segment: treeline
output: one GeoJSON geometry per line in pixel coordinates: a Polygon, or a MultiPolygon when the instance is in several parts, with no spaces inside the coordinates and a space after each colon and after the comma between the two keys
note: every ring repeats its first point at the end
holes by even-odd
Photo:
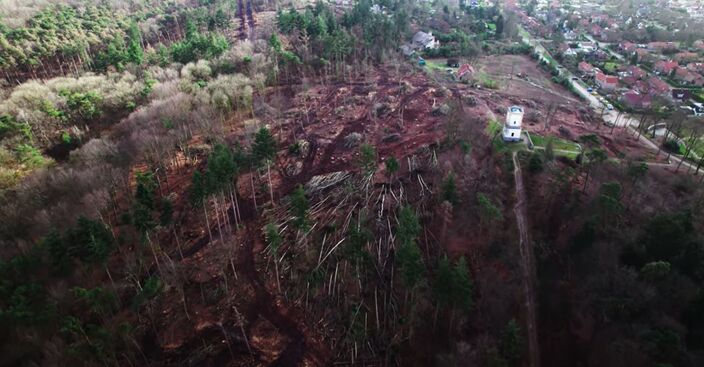
{"type": "MultiPolygon", "coordinates": [[[[303,65],[313,70],[332,67],[339,71],[345,62],[358,62],[369,58],[379,62],[384,55],[397,49],[401,41],[407,37],[409,18],[407,10],[411,5],[398,1],[389,1],[385,5],[389,10],[388,14],[375,12],[370,9],[374,3],[369,0],[363,0],[355,3],[354,7],[339,18],[335,16],[328,6],[320,2],[302,12],[293,9],[281,11],[277,14],[277,28],[290,41],[291,47],[281,53],[279,60],[284,64],[303,65]]],[[[271,42],[275,49],[279,49],[279,37],[275,35],[276,39],[271,42]]]]}
{"type": "Polygon", "coordinates": [[[546,342],[565,349],[565,353],[545,356],[545,363],[558,364],[592,361],[598,364],[608,364],[613,361],[630,360],[633,366],[695,366],[701,364],[704,347],[704,319],[702,315],[704,270],[704,239],[701,234],[701,206],[697,203],[702,196],[698,176],[677,176],[637,161],[616,164],[610,163],[598,137],[586,134],[579,139],[586,151],[578,158],[579,166],[555,159],[551,142],[544,153],[533,153],[528,164],[533,175],[549,182],[530,196],[532,209],[542,208],[543,214],[534,217],[533,238],[542,245],[537,249],[537,265],[542,297],[541,303],[544,333],[553,335],[546,342]],[[591,319],[593,324],[588,344],[569,345],[578,331],[567,325],[585,317],[591,319]],[[599,347],[603,343],[617,343],[624,348],[599,347]],[[578,350],[584,352],[584,357],[575,357],[573,353],[578,350]],[[572,227],[566,233],[561,228],[572,227]]]}
{"type": "MultiPolygon", "coordinates": [[[[147,73],[153,80],[145,94],[143,83],[126,84],[122,87],[111,84],[110,78],[130,75],[87,76],[83,88],[99,90],[101,97],[94,108],[72,110],[65,100],[67,118],[90,112],[101,113],[105,107],[124,104],[119,91],[127,87],[144,98],[142,105],[119,123],[109,137],[91,140],[72,152],[68,161],[62,165],[38,171],[2,199],[0,239],[5,245],[0,264],[0,321],[6,326],[0,335],[4,341],[3,358],[10,363],[46,360],[45,350],[58,350],[50,358],[58,363],[76,365],[136,363],[141,357],[145,323],[153,322],[156,296],[165,290],[182,289],[182,275],[172,253],[161,245],[184,237],[177,227],[171,185],[165,172],[193,163],[208,151],[192,145],[191,140],[196,134],[211,142],[222,141],[227,122],[232,115],[252,116],[254,89],[263,87],[266,71],[271,69],[266,57],[251,44],[246,41],[218,58],[187,64],[179,69],[152,67],[147,73]],[[142,162],[147,168],[134,173],[131,167],[142,162]],[[128,318],[113,317],[126,310],[128,318]],[[25,337],[29,331],[34,337],[25,337]]],[[[208,198],[195,204],[209,211],[223,209],[220,193],[228,187],[218,186],[223,177],[233,178],[234,170],[251,169],[250,163],[231,166],[225,163],[236,162],[218,144],[208,160],[210,169],[206,171],[208,198]]],[[[273,147],[254,144],[254,150],[265,164],[273,147]]],[[[48,84],[77,83],[74,79],[62,79],[48,84]]],[[[48,86],[45,93],[55,93],[48,86]]],[[[73,93],[84,93],[72,87],[73,93]]],[[[92,106],[86,102],[76,106],[92,106]]],[[[224,224],[222,215],[217,219],[224,224]]]]}
{"type": "MultiPolygon", "coordinates": [[[[0,105],[0,191],[10,188],[34,169],[46,166],[52,162],[46,156],[65,160],[69,150],[85,142],[90,135],[116,121],[149,100],[148,96],[157,80],[151,73],[163,73],[173,62],[187,64],[203,59],[216,59],[230,49],[227,40],[218,32],[226,26],[233,2],[218,3],[204,2],[203,6],[192,9],[175,9],[171,15],[157,10],[155,16],[138,22],[139,14],[113,16],[107,7],[88,7],[81,10],[69,6],[49,7],[31,19],[26,27],[14,29],[4,29],[12,43],[5,38],[6,48],[1,48],[0,60],[11,62],[5,70],[9,79],[8,69],[31,64],[32,75],[39,69],[41,75],[65,74],[75,76],[31,81],[21,84],[10,91],[0,105]],[[169,47],[160,43],[156,48],[148,46],[144,32],[150,32],[149,24],[156,20],[163,23],[156,25],[156,33],[174,28],[169,47]],[[85,65],[104,74],[95,75],[82,73],[85,65]],[[43,64],[55,56],[58,64],[43,64]]],[[[229,73],[236,69],[261,70],[244,64],[263,60],[260,53],[255,60],[251,45],[236,52],[248,52],[247,57],[239,55],[235,66],[229,56],[219,58],[215,73],[229,73]]],[[[208,70],[199,83],[206,83],[213,75],[210,66],[206,65],[208,70]]],[[[266,76],[259,75],[257,85],[262,85],[266,76]]],[[[216,97],[222,100],[228,94],[218,93],[216,97]]],[[[198,66],[194,65],[183,70],[197,70],[198,66]]]]}
{"type": "Polygon", "coordinates": [[[5,79],[13,83],[31,77],[47,77],[90,70],[103,71],[110,66],[122,71],[129,62],[139,65],[146,61],[165,64],[171,59],[184,63],[196,60],[209,52],[215,54],[227,46],[223,38],[209,33],[224,29],[234,15],[234,2],[229,1],[205,2],[194,8],[180,8],[169,2],[160,2],[144,7],[141,11],[116,13],[107,5],[84,4],[80,6],[62,5],[49,6],[32,17],[23,27],[11,28],[0,24],[0,68],[4,73],[5,79]],[[170,45],[184,38],[188,39],[168,50],[170,45]],[[202,35],[193,30],[203,31],[202,35]],[[142,53],[148,56],[145,60],[142,53]]]}

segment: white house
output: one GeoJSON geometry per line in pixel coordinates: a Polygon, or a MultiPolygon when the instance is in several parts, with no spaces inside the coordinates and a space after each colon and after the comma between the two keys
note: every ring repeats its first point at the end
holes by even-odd
{"type": "Polygon", "coordinates": [[[510,106],[507,111],[506,119],[503,130],[503,137],[504,141],[521,141],[521,128],[522,120],[524,112],[523,108],[518,106],[510,106]]]}
{"type": "Polygon", "coordinates": [[[404,55],[408,56],[414,54],[418,50],[431,49],[435,49],[440,47],[440,42],[433,36],[431,32],[425,33],[427,32],[418,31],[413,37],[410,43],[404,44],[400,48],[404,55]]]}
{"type": "Polygon", "coordinates": [[[412,40],[412,44],[413,48],[418,49],[434,49],[440,47],[440,42],[435,39],[431,32],[426,33],[426,32],[419,31],[413,36],[412,40]]]}

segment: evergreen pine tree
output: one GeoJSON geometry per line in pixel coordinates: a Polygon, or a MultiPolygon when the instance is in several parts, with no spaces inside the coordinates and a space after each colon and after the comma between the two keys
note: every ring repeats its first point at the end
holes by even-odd
{"type": "Polygon", "coordinates": [[[452,293],[453,295],[453,304],[463,310],[469,310],[473,305],[473,294],[472,296],[473,287],[467,263],[464,256],[458,260],[453,269],[452,281],[453,289],[452,293]]]}

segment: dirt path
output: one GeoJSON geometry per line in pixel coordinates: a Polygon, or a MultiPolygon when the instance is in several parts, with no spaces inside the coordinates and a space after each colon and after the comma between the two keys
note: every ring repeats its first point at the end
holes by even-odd
{"type": "Polygon", "coordinates": [[[327,362],[327,354],[320,345],[314,343],[306,331],[305,327],[299,324],[292,315],[292,311],[281,302],[277,302],[276,298],[268,291],[256,268],[255,259],[255,243],[262,239],[255,223],[248,223],[245,227],[245,233],[244,237],[246,240],[243,254],[244,258],[242,270],[255,290],[256,297],[252,305],[257,313],[269,321],[284,335],[288,338],[289,342],[278,358],[269,367],[288,367],[301,366],[306,359],[315,366],[324,366],[327,362]]]}
{"type": "Polygon", "coordinates": [[[526,332],[528,339],[529,367],[538,367],[540,365],[535,306],[534,282],[535,276],[532,246],[529,240],[526,211],[526,205],[525,190],[523,182],[522,174],[516,152],[512,155],[514,167],[515,188],[517,199],[514,209],[520,238],[519,243],[519,248],[521,257],[522,285],[525,297],[526,319],[526,332]]]}

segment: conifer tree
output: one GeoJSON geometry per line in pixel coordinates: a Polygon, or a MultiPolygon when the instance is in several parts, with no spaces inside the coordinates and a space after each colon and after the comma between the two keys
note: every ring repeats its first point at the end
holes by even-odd
{"type": "Polygon", "coordinates": [[[255,141],[252,147],[253,156],[257,165],[265,164],[267,168],[267,172],[269,184],[270,196],[273,205],[273,190],[271,180],[270,164],[275,159],[276,151],[276,142],[270,131],[267,128],[263,127],[258,130],[255,136],[255,141]]]}
{"type": "Polygon", "coordinates": [[[405,286],[411,289],[415,287],[424,276],[425,270],[422,259],[422,254],[416,243],[416,239],[421,229],[417,216],[410,207],[403,207],[399,214],[399,224],[397,230],[397,234],[400,244],[397,250],[397,257],[402,278],[405,286]]]}
{"type": "Polygon", "coordinates": [[[274,223],[268,223],[265,228],[265,235],[267,242],[269,246],[269,250],[273,258],[275,266],[275,271],[278,291],[281,292],[280,281],[278,269],[278,254],[279,248],[282,242],[282,239],[280,235],[278,226],[274,223]]]}
{"type": "Polygon", "coordinates": [[[132,21],[130,25],[128,33],[129,41],[127,51],[127,59],[128,61],[137,65],[142,65],[144,58],[143,49],[141,43],[141,33],[137,24],[135,21],[132,21]]]}
{"type": "Polygon", "coordinates": [[[472,282],[467,264],[464,256],[458,260],[453,269],[452,281],[453,289],[453,303],[462,310],[469,310],[473,305],[473,298],[472,294],[473,288],[472,282]]]}
{"type": "Polygon", "coordinates": [[[309,203],[302,185],[298,185],[291,196],[292,213],[294,217],[294,221],[293,223],[295,227],[304,232],[308,230],[309,224],[308,213],[309,207],[309,203]]]}
{"type": "Polygon", "coordinates": [[[454,205],[459,202],[455,180],[454,172],[450,172],[447,177],[443,182],[442,187],[442,197],[444,201],[447,201],[454,205]]]}

